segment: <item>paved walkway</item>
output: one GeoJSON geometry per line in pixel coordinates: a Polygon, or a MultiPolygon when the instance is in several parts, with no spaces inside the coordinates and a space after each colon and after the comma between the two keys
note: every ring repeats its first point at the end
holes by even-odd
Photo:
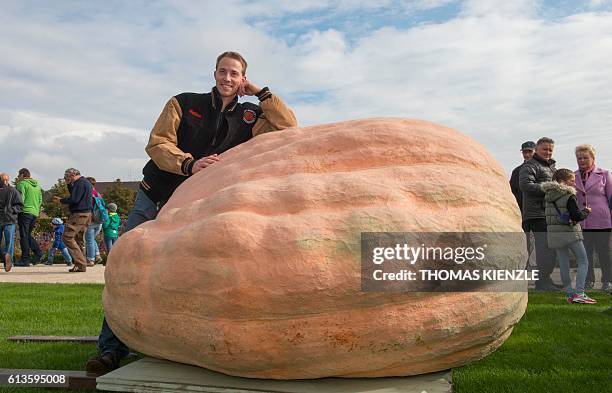
{"type": "Polygon", "coordinates": [[[52,266],[42,265],[41,264],[29,267],[13,267],[10,272],[4,272],[0,263],[0,282],[31,283],[95,283],[104,284],[104,273],[105,267],[102,265],[97,265],[93,267],[88,267],[86,272],[82,273],[68,273],[69,267],[63,264],[56,264],[52,266]]]}

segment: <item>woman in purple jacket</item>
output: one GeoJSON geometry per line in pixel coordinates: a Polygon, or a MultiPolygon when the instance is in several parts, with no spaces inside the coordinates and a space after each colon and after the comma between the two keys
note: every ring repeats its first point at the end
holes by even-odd
{"type": "Polygon", "coordinates": [[[602,290],[612,290],[612,266],[610,246],[610,241],[612,225],[612,216],[611,212],[612,202],[612,174],[607,170],[595,166],[595,150],[592,145],[585,144],[576,147],[575,152],[579,169],[575,172],[576,178],[576,187],[578,203],[580,208],[590,207],[592,211],[588,218],[581,222],[584,238],[584,243],[590,263],[587,278],[586,288],[593,288],[595,280],[593,266],[593,255],[595,251],[598,256],[602,274],[602,290]]]}

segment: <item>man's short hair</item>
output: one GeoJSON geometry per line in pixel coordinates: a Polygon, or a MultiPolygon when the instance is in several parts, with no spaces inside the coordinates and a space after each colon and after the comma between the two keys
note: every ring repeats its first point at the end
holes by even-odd
{"type": "Polygon", "coordinates": [[[0,182],[5,182],[6,179],[7,184],[10,178],[10,176],[6,173],[0,173],[0,182]]]}
{"type": "Polygon", "coordinates": [[[74,168],[68,168],[65,172],[64,176],[78,176],[80,175],[80,171],[74,168]]]}
{"type": "Polygon", "coordinates": [[[541,137],[543,138],[538,139],[537,143],[536,141],[536,146],[538,146],[544,143],[554,144],[554,140],[550,138],[546,137],[541,137]]]}
{"type": "Polygon", "coordinates": [[[224,57],[226,57],[239,61],[241,64],[243,69],[242,72],[243,75],[246,75],[247,65],[247,63],[245,59],[238,52],[230,51],[226,51],[217,57],[216,63],[215,70],[217,70],[220,62],[224,57]]]}
{"type": "Polygon", "coordinates": [[[30,171],[26,168],[21,168],[18,173],[18,175],[24,177],[29,178],[31,176],[30,171]]]}

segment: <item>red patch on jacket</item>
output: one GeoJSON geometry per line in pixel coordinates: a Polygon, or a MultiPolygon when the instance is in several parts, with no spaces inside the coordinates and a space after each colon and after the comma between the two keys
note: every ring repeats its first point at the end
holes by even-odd
{"type": "Polygon", "coordinates": [[[199,113],[193,110],[194,109],[189,109],[189,113],[198,118],[201,119],[204,117],[199,113]]]}
{"type": "Polygon", "coordinates": [[[243,120],[246,122],[244,123],[250,124],[254,123],[256,119],[256,113],[252,110],[248,109],[244,111],[243,116],[243,120]]]}

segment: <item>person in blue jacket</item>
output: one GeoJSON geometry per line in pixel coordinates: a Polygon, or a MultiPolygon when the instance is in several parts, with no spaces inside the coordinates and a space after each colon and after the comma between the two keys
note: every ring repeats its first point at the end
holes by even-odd
{"type": "Polygon", "coordinates": [[[64,232],[64,225],[62,220],[58,216],[51,221],[54,231],[54,241],[48,252],[48,258],[46,263],[45,261],[45,265],[52,265],[54,260],[56,250],[59,250],[62,254],[67,266],[72,266],[72,258],[66,246],[62,240],[62,236],[64,232]]]}

